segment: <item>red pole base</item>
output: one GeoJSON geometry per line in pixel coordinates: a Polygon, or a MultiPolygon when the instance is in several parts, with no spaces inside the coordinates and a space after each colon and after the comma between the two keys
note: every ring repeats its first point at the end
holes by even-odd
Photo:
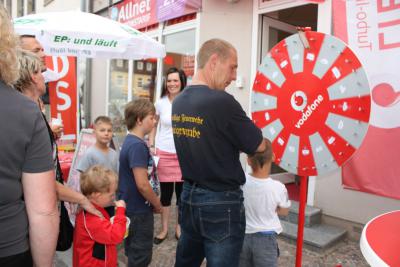
{"type": "Polygon", "coordinates": [[[297,238],[296,259],[296,267],[301,267],[302,259],[303,233],[304,235],[305,214],[305,208],[306,204],[307,194],[308,176],[300,176],[300,193],[299,206],[298,221],[297,238]]]}

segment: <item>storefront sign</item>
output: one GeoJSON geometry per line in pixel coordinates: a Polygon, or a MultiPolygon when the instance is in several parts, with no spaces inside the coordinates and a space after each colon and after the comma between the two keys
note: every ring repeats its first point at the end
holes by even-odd
{"type": "Polygon", "coordinates": [[[358,56],[365,67],[371,86],[372,101],[371,124],[364,143],[359,152],[343,167],[343,182],[346,187],[362,191],[390,197],[400,199],[400,184],[399,180],[400,166],[400,159],[399,155],[400,147],[400,90],[400,83],[398,71],[400,67],[400,3],[393,1],[387,1],[379,0],[375,1],[361,0],[353,1],[333,0],[333,18],[335,35],[348,43],[358,56]]]}
{"type": "Polygon", "coordinates": [[[53,82],[49,82],[49,92],[51,107],[51,118],[59,118],[61,115],[62,122],[64,126],[63,138],[71,140],[76,140],[77,126],[77,86],[76,63],[76,57],[70,57],[63,56],[59,57],[47,57],[46,60],[47,67],[57,73],[58,73],[59,80],[53,82]]]}
{"type": "Polygon", "coordinates": [[[136,29],[140,29],[153,24],[192,13],[196,13],[201,6],[201,0],[125,0],[109,9],[111,19],[128,25],[136,29]]]}

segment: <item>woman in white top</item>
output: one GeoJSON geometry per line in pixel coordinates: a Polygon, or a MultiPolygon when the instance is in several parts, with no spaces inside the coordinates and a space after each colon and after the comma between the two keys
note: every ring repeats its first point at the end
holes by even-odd
{"type": "MultiPolygon", "coordinates": [[[[157,168],[158,176],[160,182],[161,192],[161,203],[164,208],[161,214],[162,220],[162,227],[161,231],[154,239],[154,244],[159,244],[165,240],[168,234],[168,225],[171,201],[174,190],[175,191],[178,207],[183,183],[182,176],[175,148],[172,131],[171,115],[172,109],[172,103],[175,97],[185,88],[187,79],[185,74],[182,70],[175,68],[170,68],[166,74],[166,81],[160,98],[155,104],[158,121],[157,125],[149,135],[150,147],[152,154],[159,157],[157,168]]],[[[177,221],[175,228],[175,236],[178,240],[180,236],[180,227],[177,221]]]]}

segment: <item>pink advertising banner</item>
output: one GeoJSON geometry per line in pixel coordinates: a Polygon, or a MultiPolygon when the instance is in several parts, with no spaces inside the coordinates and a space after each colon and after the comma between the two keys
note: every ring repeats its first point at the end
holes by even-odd
{"type": "Polygon", "coordinates": [[[370,85],[372,100],[370,126],[363,144],[355,155],[342,167],[343,183],[346,188],[367,192],[400,200],[400,90],[400,80],[399,76],[400,64],[400,2],[393,0],[378,0],[374,1],[364,0],[347,1],[343,0],[333,0],[333,10],[334,34],[341,39],[348,43],[351,49],[357,54],[367,73],[370,85]]]}
{"type": "Polygon", "coordinates": [[[109,14],[110,18],[117,21],[128,25],[136,29],[140,29],[153,24],[178,17],[188,14],[195,13],[202,7],[201,0],[125,0],[115,5],[109,9],[109,14]]]}

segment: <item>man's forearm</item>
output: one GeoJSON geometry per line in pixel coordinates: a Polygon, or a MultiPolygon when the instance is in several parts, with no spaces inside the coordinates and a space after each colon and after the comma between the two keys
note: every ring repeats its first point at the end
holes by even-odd
{"type": "Polygon", "coordinates": [[[45,267],[49,267],[53,266],[53,262],[55,253],[55,249],[57,242],[59,230],[59,214],[56,207],[55,210],[52,214],[38,214],[29,220],[29,233],[30,247],[33,259],[35,266],[45,267]]]}
{"type": "Polygon", "coordinates": [[[59,214],[57,204],[57,197],[56,193],[54,171],[52,170],[41,173],[22,173],[22,182],[26,207],[29,223],[29,239],[32,256],[35,266],[52,267],[59,230],[59,214]]]}

